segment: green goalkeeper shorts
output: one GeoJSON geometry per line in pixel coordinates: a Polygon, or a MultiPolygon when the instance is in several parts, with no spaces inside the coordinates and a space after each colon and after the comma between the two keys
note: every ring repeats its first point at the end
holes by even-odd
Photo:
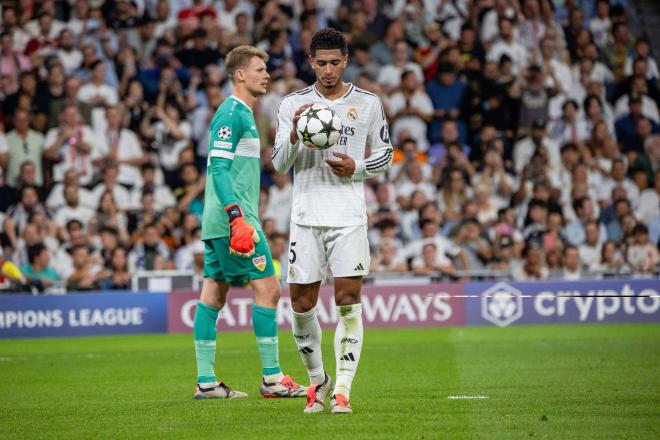
{"type": "Polygon", "coordinates": [[[224,237],[204,240],[205,248],[203,276],[218,281],[224,281],[235,286],[242,286],[251,280],[264,278],[274,275],[275,271],[273,262],[266,238],[262,231],[258,231],[260,239],[255,245],[255,253],[249,257],[244,257],[231,254],[229,250],[229,237],[224,237]]]}

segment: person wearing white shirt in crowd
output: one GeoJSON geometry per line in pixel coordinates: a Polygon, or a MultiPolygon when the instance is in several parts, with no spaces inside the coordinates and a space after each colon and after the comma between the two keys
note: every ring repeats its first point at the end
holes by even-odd
{"type": "Polygon", "coordinates": [[[643,37],[639,37],[635,42],[635,56],[628,56],[628,57],[624,66],[624,75],[629,76],[633,74],[633,67],[635,60],[642,58],[646,63],[646,77],[648,80],[655,81],[660,78],[660,74],[656,60],[651,55],[651,48],[649,40],[643,37]]]}
{"type": "Polygon", "coordinates": [[[546,79],[545,86],[551,88],[555,87],[554,81],[558,82],[559,88],[566,94],[571,88],[573,79],[570,67],[559,59],[557,52],[557,46],[556,39],[545,37],[541,40],[540,47],[541,59],[540,64],[546,73],[546,79]],[[548,74],[551,69],[553,74],[553,75],[548,74]]]}
{"type": "Polygon", "coordinates": [[[136,134],[131,130],[127,128],[122,128],[123,109],[118,106],[111,106],[106,109],[106,117],[108,125],[105,135],[108,149],[107,155],[94,161],[97,164],[113,164],[118,166],[118,182],[123,185],[128,187],[132,187],[141,183],[140,166],[149,161],[149,156],[144,153],[136,134]]]}
{"type": "Polygon", "coordinates": [[[598,46],[599,48],[604,49],[608,45],[612,24],[609,15],[609,10],[610,8],[608,0],[597,0],[596,5],[596,15],[590,19],[588,25],[593,37],[594,41],[598,46]]]}
{"type": "Polygon", "coordinates": [[[423,179],[423,173],[421,165],[417,162],[409,162],[404,165],[404,172],[408,178],[396,186],[396,197],[399,205],[406,206],[409,204],[411,195],[418,190],[422,191],[428,200],[432,200],[435,199],[436,193],[436,189],[434,185],[423,179]]]}
{"type": "Polygon", "coordinates": [[[176,187],[179,183],[179,157],[182,151],[189,146],[192,128],[190,123],[186,120],[182,120],[182,111],[176,102],[172,101],[166,101],[164,105],[164,109],[159,106],[150,108],[141,124],[142,135],[149,139],[153,139],[153,146],[157,151],[159,162],[165,175],[165,183],[171,187],[176,187]],[[152,118],[158,119],[156,123],[152,124],[152,118]]]}
{"type": "Polygon", "coordinates": [[[67,76],[72,74],[80,67],[83,58],[82,53],[74,44],[74,37],[73,33],[70,29],[66,28],[60,32],[58,43],[58,48],[56,53],[64,68],[65,73],[67,76]]]}
{"type": "Polygon", "coordinates": [[[608,200],[614,187],[621,186],[625,189],[629,201],[633,209],[636,209],[638,205],[640,192],[636,184],[626,176],[627,168],[623,159],[619,158],[613,160],[612,164],[612,168],[609,176],[605,176],[599,186],[600,190],[599,197],[600,200],[608,200]]]}
{"type": "MultiPolygon", "coordinates": [[[[212,118],[217,109],[225,98],[219,86],[213,83],[208,83],[205,88],[205,93],[207,105],[200,106],[195,109],[190,117],[191,123],[191,138],[196,142],[196,157],[206,158],[208,153],[209,141],[209,129],[212,118]]],[[[275,108],[281,98],[279,96],[275,108]]],[[[263,97],[261,102],[263,103],[263,97]]]]}
{"type": "Polygon", "coordinates": [[[103,169],[102,174],[103,178],[102,182],[95,186],[91,193],[99,205],[101,197],[107,190],[111,192],[114,200],[118,208],[123,211],[130,209],[130,194],[126,188],[119,184],[118,179],[118,170],[117,166],[113,164],[109,164],[103,169]]]}
{"type": "Polygon", "coordinates": [[[417,144],[419,151],[426,151],[429,146],[427,134],[428,123],[432,120],[434,110],[432,101],[428,95],[424,90],[419,88],[419,83],[414,71],[404,71],[401,75],[402,79],[401,84],[401,90],[391,96],[390,103],[390,110],[392,125],[392,134],[394,139],[400,139],[399,136],[404,129],[408,131],[417,144]]]}
{"type": "Polygon", "coordinates": [[[499,27],[498,22],[501,17],[506,17],[512,20],[516,18],[516,12],[508,0],[495,0],[495,7],[485,13],[481,22],[480,37],[481,42],[486,45],[492,43],[499,35],[499,27]]]}
{"type": "Polygon", "coordinates": [[[579,104],[574,100],[569,98],[562,106],[563,113],[561,118],[555,120],[550,123],[548,132],[551,139],[556,142],[561,146],[567,143],[573,143],[577,144],[585,141],[585,135],[589,134],[584,126],[585,121],[578,119],[579,104]]]}
{"type": "Polygon", "coordinates": [[[439,226],[437,221],[429,219],[422,219],[420,222],[421,238],[410,242],[406,245],[402,251],[402,257],[408,259],[417,257],[422,255],[424,245],[430,242],[435,244],[437,252],[435,261],[439,265],[445,266],[449,263],[453,264],[452,260],[459,259],[461,263],[461,267],[467,267],[467,261],[461,248],[456,245],[449,239],[439,234],[439,226]]]}
{"type": "Polygon", "coordinates": [[[268,191],[269,195],[268,202],[264,216],[266,218],[272,218],[275,222],[275,226],[278,232],[286,233],[289,229],[290,219],[290,215],[292,204],[293,186],[290,178],[288,174],[275,172],[273,175],[273,182],[268,191]]]}
{"type": "Polygon", "coordinates": [[[563,253],[563,267],[561,275],[563,280],[577,280],[581,279],[581,262],[578,251],[578,247],[569,245],[564,248],[563,253]]]}
{"type": "Polygon", "coordinates": [[[86,185],[90,183],[94,174],[94,169],[92,165],[92,160],[107,154],[107,147],[103,138],[95,134],[90,127],[83,125],[81,117],[75,104],[66,104],[60,116],[60,126],[49,130],[44,143],[46,151],[57,146],[60,150],[56,160],[60,161],[53,166],[53,180],[61,183],[67,170],[73,168],[78,172],[81,185],[86,185]]]}
{"type": "Polygon", "coordinates": [[[90,191],[80,185],[80,177],[78,172],[73,168],[66,171],[62,181],[55,184],[50,192],[46,201],[46,206],[51,212],[55,212],[59,207],[65,204],[64,188],[68,186],[75,186],[79,188],[78,197],[80,205],[93,210],[96,208],[97,204],[96,200],[90,191]]]}
{"type": "Polygon", "coordinates": [[[531,51],[537,48],[545,33],[545,26],[540,16],[540,10],[539,1],[535,0],[524,0],[522,7],[523,19],[518,27],[519,34],[518,39],[527,50],[531,51]]]}
{"type": "Polygon", "coordinates": [[[527,50],[514,38],[513,27],[512,21],[505,17],[500,17],[498,22],[500,31],[500,37],[492,46],[487,55],[487,60],[499,62],[502,55],[506,54],[511,58],[513,65],[513,71],[514,75],[520,74],[521,69],[527,66],[529,54],[527,50]]]}
{"type": "Polygon", "coordinates": [[[593,220],[587,222],[584,227],[585,231],[585,242],[578,246],[578,252],[580,260],[583,266],[588,267],[592,267],[596,265],[600,262],[602,249],[602,243],[605,237],[601,237],[601,230],[597,221],[593,220]]]}
{"type": "Polygon", "coordinates": [[[560,163],[560,146],[546,134],[546,122],[538,117],[532,122],[531,135],[522,139],[515,144],[513,150],[513,154],[514,168],[517,174],[522,173],[523,169],[530,161],[536,150],[541,147],[545,150],[551,169],[555,169],[559,167],[560,163]]]}
{"type": "Polygon", "coordinates": [[[168,186],[158,182],[157,174],[155,166],[152,163],[148,162],[141,166],[141,183],[133,187],[130,197],[131,201],[130,205],[132,209],[141,209],[141,202],[142,194],[146,191],[153,193],[154,201],[154,209],[160,213],[167,207],[172,207],[176,206],[176,200],[173,195],[171,190],[168,186]]]}
{"type": "MultiPolygon", "coordinates": [[[[233,34],[236,32],[236,16],[242,13],[246,14],[251,23],[254,13],[254,8],[248,1],[242,0],[225,0],[219,3],[215,6],[215,10],[218,12],[217,17],[217,21],[221,28],[226,29],[233,34]]],[[[252,24],[249,23],[248,27],[252,28],[252,24]]]]}
{"type": "Polygon", "coordinates": [[[637,218],[648,225],[656,218],[660,217],[660,169],[655,172],[654,177],[653,186],[643,191],[640,196],[638,206],[635,213],[637,218]]]}
{"type": "Polygon", "coordinates": [[[78,101],[89,104],[92,108],[92,124],[95,130],[100,133],[104,132],[107,127],[104,108],[106,106],[115,106],[118,102],[118,97],[117,90],[106,83],[106,66],[102,61],[96,60],[90,65],[91,75],[91,82],[83,85],[80,89],[78,95],[78,101]]]}
{"type": "Polygon", "coordinates": [[[406,271],[406,263],[402,257],[393,240],[388,238],[383,238],[379,243],[376,255],[372,259],[370,265],[370,272],[402,272],[406,271]]]}
{"type": "Polygon", "coordinates": [[[642,106],[641,111],[642,115],[658,124],[660,121],[660,114],[656,102],[648,96],[648,89],[646,79],[641,77],[635,77],[632,81],[630,94],[625,94],[618,99],[615,105],[615,115],[617,119],[626,116],[630,111],[630,95],[636,95],[641,96],[641,102],[642,106]]]}
{"type": "Polygon", "coordinates": [[[394,57],[394,63],[383,66],[378,76],[377,81],[385,90],[390,93],[399,87],[402,81],[403,72],[412,71],[417,79],[418,83],[423,83],[424,79],[423,73],[421,67],[417,63],[410,61],[410,50],[405,40],[400,40],[395,45],[393,53],[394,57]]]}
{"type": "MultiPolygon", "coordinates": [[[[55,40],[60,34],[62,30],[65,26],[64,23],[54,18],[54,10],[42,10],[38,14],[37,18],[30,20],[24,27],[28,34],[34,38],[38,38],[44,36],[51,40],[55,40]],[[47,31],[47,35],[44,35],[44,31],[47,31]]],[[[40,7],[44,8],[52,3],[44,2],[40,7]]]]}
{"type": "Polygon", "coordinates": [[[80,221],[83,225],[86,228],[89,221],[94,214],[93,210],[81,204],[79,194],[80,188],[74,184],[71,184],[64,187],[63,194],[64,192],[65,205],[60,207],[55,211],[54,220],[55,224],[63,230],[68,222],[75,219],[80,221]]]}

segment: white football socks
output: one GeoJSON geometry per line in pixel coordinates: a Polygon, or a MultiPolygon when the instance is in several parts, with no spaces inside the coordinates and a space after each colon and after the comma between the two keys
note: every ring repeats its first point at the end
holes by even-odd
{"type": "Polygon", "coordinates": [[[321,343],[322,335],[315,308],[303,313],[298,313],[292,310],[293,319],[292,326],[294,338],[311,383],[317,385],[323,383],[325,378],[321,349],[321,343]]]}
{"type": "Polygon", "coordinates": [[[360,303],[351,305],[337,306],[338,323],[334,339],[334,343],[337,369],[336,378],[336,385],[333,394],[341,394],[349,397],[352,382],[356,372],[361,352],[363,335],[362,312],[362,308],[360,303]]]}

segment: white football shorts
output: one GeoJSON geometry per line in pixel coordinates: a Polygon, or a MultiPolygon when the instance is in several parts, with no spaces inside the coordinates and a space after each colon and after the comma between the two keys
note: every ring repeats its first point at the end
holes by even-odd
{"type": "Polygon", "coordinates": [[[370,256],[366,225],[343,227],[321,227],[303,226],[292,223],[290,231],[289,254],[289,267],[286,281],[291,284],[308,284],[324,280],[328,266],[334,278],[343,277],[364,276],[369,274],[370,256]]]}

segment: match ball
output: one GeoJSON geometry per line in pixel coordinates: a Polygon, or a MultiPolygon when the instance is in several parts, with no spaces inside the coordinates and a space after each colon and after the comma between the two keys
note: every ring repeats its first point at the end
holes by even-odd
{"type": "Polygon", "coordinates": [[[308,147],[320,150],[326,149],[334,145],[339,138],[342,130],[342,122],[338,115],[328,106],[324,104],[314,104],[302,113],[297,123],[296,128],[300,141],[308,147]]]}

